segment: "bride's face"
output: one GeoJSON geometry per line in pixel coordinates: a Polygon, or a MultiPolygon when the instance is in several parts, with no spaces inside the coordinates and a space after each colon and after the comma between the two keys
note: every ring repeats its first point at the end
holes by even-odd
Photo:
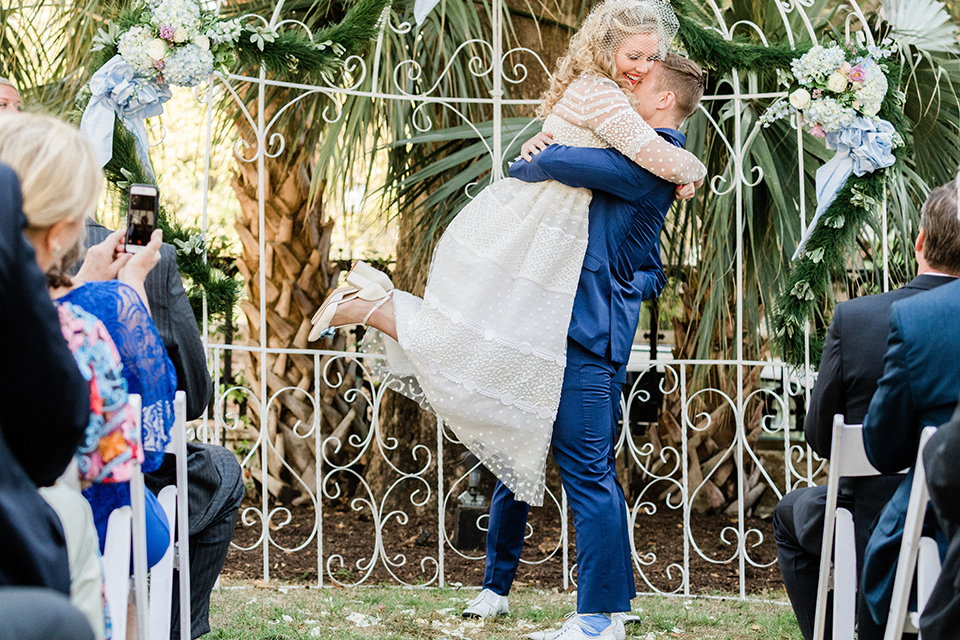
{"type": "Polygon", "coordinates": [[[631,86],[642,80],[651,69],[658,58],[658,36],[654,33],[647,34],[633,34],[627,37],[618,49],[615,55],[615,63],[617,74],[617,79],[626,79],[631,86]]]}

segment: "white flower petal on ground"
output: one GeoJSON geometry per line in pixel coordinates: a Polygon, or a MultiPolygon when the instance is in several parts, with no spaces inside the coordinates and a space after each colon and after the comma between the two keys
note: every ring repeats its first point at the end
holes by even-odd
{"type": "Polygon", "coordinates": [[[353,623],[356,627],[369,627],[379,623],[380,621],[379,617],[365,615],[359,612],[355,612],[347,616],[346,620],[353,623]]]}

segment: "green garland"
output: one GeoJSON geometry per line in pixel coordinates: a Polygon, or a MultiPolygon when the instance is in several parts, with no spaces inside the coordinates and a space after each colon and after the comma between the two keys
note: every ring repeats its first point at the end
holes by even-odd
{"type": "MultiPolygon", "coordinates": [[[[772,316],[774,347],[785,362],[799,367],[805,363],[805,327],[819,300],[825,299],[830,287],[832,275],[843,274],[845,262],[845,250],[855,239],[859,228],[870,220],[873,212],[882,200],[888,172],[900,170],[904,159],[910,155],[909,146],[905,144],[894,150],[896,162],[893,166],[859,177],[852,175],[822,216],[803,253],[795,260],[782,293],[778,296],[772,316]]],[[[797,44],[795,48],[782,45],[762,46],[740,39],[729,41],[703,23],[704,13],[688,0],[670,0],[680,23],[679,35],[690,57],[705,67],[713,69],[722,75],[728,73],[735,68],[747,72],[766,73],[789,70],[791,62],[808,51],[815,44],[807,40],[797,44]]],[[[912,124],[903,112],[900,91],[902,63],[891,60],[887,62],[889,87],[878,116],[892,124],[902,140],[907,141],[912,124]]],[[[824,334],[813,332],[810,342],[810,362],[814,367],[819,363],[824,334]]]]}
{"type": "MultiPolygon", "coordinates": [[[[321,29],[311,39],[301,27],[295,26],[278,32],[265,27],[250,28],[236,44],[232,70],[252,69],[262,65],[272,77],[295,82],[315,83],[342,66],[345,57],[359,53],[376,34],[380,16],[390,0],[358,0],[348,11],[341,22],[321,29]]],[[[164,240],[176,246],[179,271],[187,278],[187,295],[199,323],[202,316],[202,302],[205,296],[209,317],[227,318],[239,299],[243,287],[230,272],[235,272],[223,246],[205,245],[201,229],[182,226],[171,217],[161,204],[158,226],[164,232],[164,240]]],[[[119,195],[118,199],[124,214],[130,184],[153,182],[136,152],[134,137],[119,121],[115,121],[111,160],[103,167],[106,178],[119,195]]],[[[142,7],[137,1],[120,10],[112,28],[115,33],[125,31],[137,23],[142,7]]],[[[98,69],[117,54],[116,42],[109,41],[92,57],[91,68],[98,69]]],[[[89,92],[85,92],[78,101],[77,122],[89,98],[89,92]]]]}

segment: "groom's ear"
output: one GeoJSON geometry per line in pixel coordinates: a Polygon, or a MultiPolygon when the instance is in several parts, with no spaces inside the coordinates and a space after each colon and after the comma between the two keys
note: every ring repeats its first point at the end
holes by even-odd
{"type": "Polygon", "coordinates": [[[665,110],[671,110],[675,108],[677,104],[677,100],[675,92],[669,90],[662,93],[658,105],[658,109],[665,110]]]}

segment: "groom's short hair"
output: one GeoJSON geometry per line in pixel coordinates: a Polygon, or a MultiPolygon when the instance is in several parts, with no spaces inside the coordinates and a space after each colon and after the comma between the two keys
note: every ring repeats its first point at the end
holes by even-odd
{"type": "Polygon", "coordinates": [[[681,122],[692,114],[698,106],[704,92],[704,75],[700,66],[688,58],[669,51],[660,62],[660,69],[658,70],[656,91],[672,91],[676,98],[676,110],[681,122]]]}

